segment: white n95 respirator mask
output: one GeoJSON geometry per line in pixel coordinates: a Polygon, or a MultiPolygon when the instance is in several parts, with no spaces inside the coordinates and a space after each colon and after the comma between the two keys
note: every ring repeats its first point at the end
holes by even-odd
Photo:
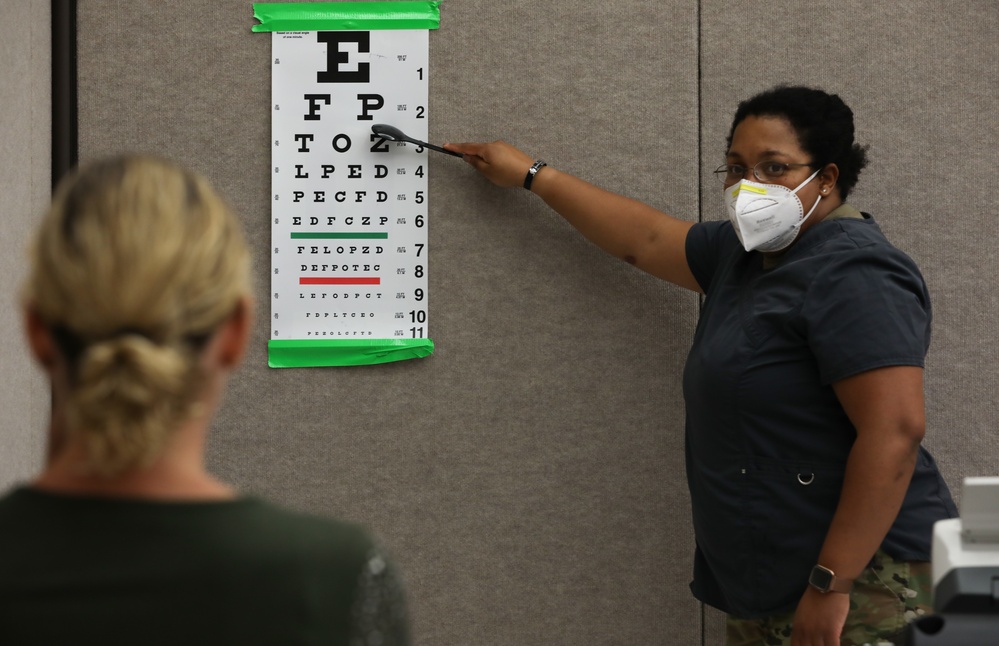
{"type": "Polygon", "coordinates": [[[821,199],[821,194],[809,211],[803,215],[803,206],[796,193],[819,174],[821,169],[816,171],[793,190],[777,184],[764,184],[744,179],[724,190],[729,218],[741,243],[747,251],[775,252],[785,249],[795,240],[802,225],[815,209],[821,199]]]}

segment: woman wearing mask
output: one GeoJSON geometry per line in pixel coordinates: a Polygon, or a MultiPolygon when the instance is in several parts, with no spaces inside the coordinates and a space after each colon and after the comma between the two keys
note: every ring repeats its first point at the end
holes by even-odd
{"type": "Polygon", "coordinates": [[[239,364],[247,345],[251,318],[249,253],[235,216],[202,178],[161,159],[123,156],[92,164],[63,182],[38,231],[24,297],[29,346],[51,379],[53,406],[47,465],[34,481],[0,498],[0,644],[407,644],[403,594],[393,570],[366,532],[352,525],[288,511],[237,491],[205,471],[205,439],[229,372],[239,364]]]}
{"type": "Polygon", "coordinates": [[[687,469],[697,547],[691,588],[697,598],[728,613],[728,644],[864,644],[899,636],[907,620],[930,610],[930,541],[933,522],[957,515],[949,493],[930,455],[920,446],[924,433],[923,364],[929,341],[931,310],[925,284],[915,264],[885,239],[874,219],[845,202],[867,160],[864,150],[854,142],[853,112],[836,96],[804,87],[778,87],[740,103],[731,127],[725,163],[715,171],[729,219],[694,224],[673,218],[644,204],[600,189],[547,165],[502,142],[447,145],[498,186],[529,188],[599,247],[653,275],[706,296],[684,375],[687,469]]]}

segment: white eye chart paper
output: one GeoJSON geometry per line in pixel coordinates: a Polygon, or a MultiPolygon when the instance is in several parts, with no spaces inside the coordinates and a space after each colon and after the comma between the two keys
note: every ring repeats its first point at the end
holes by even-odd
{"type": "Polygon", "coordinates": [[[438,1],[255,4],[256,31],[272,31],[272,214],[271,312],[268,357],[270,367],[355,366],[426,357],[434,350],[429,335],[427,196],[428,150],[410,143],[388,141],[372,132],[372,124],[387,124],[422,142],[428,134],[429,29],[439,25],[438,1]]]}

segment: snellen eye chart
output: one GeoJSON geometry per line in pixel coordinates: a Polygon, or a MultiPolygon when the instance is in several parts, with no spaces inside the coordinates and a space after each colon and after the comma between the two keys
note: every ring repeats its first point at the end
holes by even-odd
{"type": "MultiPolygon", "coordinates": [[[[434,348],[429,338],[428,150],[410,143],[388,141],[372,132],[372,124],[388,124],[421,141],[428,138],[429,31],[425,29],[351,29],[334,31],[275,31],[272,35],[272,221],[271,305],[269,361],[273,367],[368,364],[427,356],[434,348]]],[[[417,5],[410,3],[336,3],[340,5],[417,5]]]]}

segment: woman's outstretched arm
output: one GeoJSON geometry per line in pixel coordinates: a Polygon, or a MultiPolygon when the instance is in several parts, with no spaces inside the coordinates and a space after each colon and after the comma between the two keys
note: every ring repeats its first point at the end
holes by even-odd
{"type": "MultiPolygon", "coordinates": [[[[609,253],[661,279],[695,291],[701,291],[688,266],[685,249],[686,236],[693,223],[674,218],[639,201],[607,191],[576,177],[551,167],[543,167],[536,174],[530,189],[586,237],[609,253]]],[[[511,145],[497,141],[490,143],[445,144],[445,148],[462,153],[464,160],[495,184],[502,187],[522,187],[528,172],[535,160],[511,145]]]]}

